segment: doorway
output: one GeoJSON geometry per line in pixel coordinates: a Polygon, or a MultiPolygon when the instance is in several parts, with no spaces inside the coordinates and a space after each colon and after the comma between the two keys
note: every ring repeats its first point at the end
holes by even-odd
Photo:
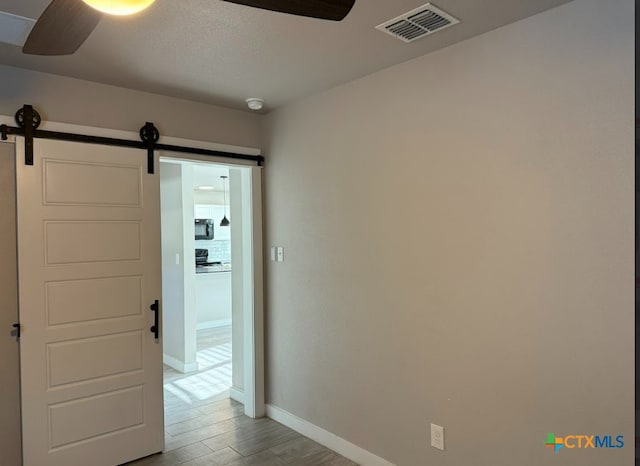
{"type": "MultiPolygon", "coordinates": [[[[163,270],[163,316],[165,332],[163,342],[165,403],[169,412],[177,406],[187,409],[193,406],[228,398],[233,384],[233,343],[231,242],[233,235],[241,232],[231,220],[231,196],[228,189],[230,167],[219,164],[163,159],[160,164],[163,270]]],[[[242,391],[242,374],[236,370],[236,391],[242,391]]],[[[236,326],[240,328],[236,345],[241,344],[241,319],[235,318],[236,326]]],[[[167,415],[167,426],[174,417],[167,415]]],[[[237,314],[241,311],[236,305],[237,314]]]]}
{"type": "Polygon", "coordinates": [[[262,275],[255,262],[256,251],[261,250],[261,244],[256,245],[256,223],[254,180],[256,173],[252,167],[161,157],[160,164],[163,284],[163,307],[165,382],[165,398],[167,402],[167,422],[172,420],[169,410],[178,406],[184,409],[228,398],[242,403],[246,414],[252,417],[264,416],[264,398],[262,394],[262,369],[255,371],[262,358],[262,343],[256,346],[256,325],[262,325],[261,312],[256,313],[254,285],[261,284],[261,276],[257,282],[255,274],[262,275]]]}

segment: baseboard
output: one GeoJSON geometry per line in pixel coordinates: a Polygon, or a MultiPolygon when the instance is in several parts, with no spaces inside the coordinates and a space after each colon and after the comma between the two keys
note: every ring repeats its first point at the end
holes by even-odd
{"type": "Polygon", "coordinates": [[[198,371],[199,367],[197,361],[192,363],[186,364],[184,362],[177,359],[166,354],[163,354],[163,363],[182,373],[188,373],[198,371]]]}
{"type": "Polygon", "coordinates": [[[266,409],[268,417],[319,443],[349,459],[363,466],[395,466],[394,464],[342,438],[288,412],[276,406],[267,404],[266,409]]]}
{"type": "Polygon", "coordinates": [[[232,325],[232,320],[230,319],[223,319],[221,320],[217,320],[198,323],[196,326],[196,330],[200,330],[214,328],[223,327],[232,325]]]}
{"type": "Polygon", "coordinates": [[[235,387],[230,387],[229,392],[229,397],[233,400],[243,404],[245,403],[245,398],[243,390],[239,389],[235,387]]]}

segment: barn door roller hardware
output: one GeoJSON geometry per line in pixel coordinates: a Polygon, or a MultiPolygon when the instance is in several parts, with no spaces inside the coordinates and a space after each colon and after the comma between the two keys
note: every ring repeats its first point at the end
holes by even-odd
{"type": "Polygon", "coordinates": [[[264,161],[263,155],[250,155],[190,147],[165,144],[158,144],[160,133],[153,123],[147,122],[139,131],[141,141],[130,140],[42,130],[38,129],[42,121],[39,113],[30,105],[25,105],[15,113],[16,127],[9,126],[4,124],[0,125],[0,138],[7,141],[8,135],[17,135],[25,137],[25,165],[33,165],[33,138],[49,139],[103,145],[135,148],[147,151],[148,167],[148,173],[152,175],[155,171],[154,166],[154,155],[157,150],[199,155],[210,156],[240,160],[253,161],[260,167],[264,161]]]}

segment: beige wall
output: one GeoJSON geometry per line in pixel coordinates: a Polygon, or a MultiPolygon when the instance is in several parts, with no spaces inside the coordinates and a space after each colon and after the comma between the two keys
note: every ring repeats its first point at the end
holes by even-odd
{"type": "Polygon", "coordinates": [[[580,0],[293,104],[270,115],[265,187],[267,246],[285,246],[285,263],[267,263],[267,394],[269,402],[402,466],[537,466],[544,464],[611,466],[631,464],[634,451],[633,375],[634,371],[633,243],[634,6],[632,0],[580,0]],[[623,434],[627,445],[621,450],[566,450],[554,455],[542,445],[547,434],[623,434]],[[428,422],[445,426],[447,451],[443,453],[428,447],[428,422]]]}
{"type": "Polygon", "coordinates": [[[0,142],[0,218],[0,269],[0,464],[18,465],[21,461],[20,410],[19,365],[19,343],[11,333],[12,325],[18,321],[17,294],[16,234],[15,185],[15,168],[14,145],[0,142]]]}
{"type": "Polygon", "coordinates": [[[13,115],[24,104],[33,104],[45,120],[104,128],[137,131],[147,121],[154,122],[162,135],[248,147],[261,147],[260,128],[261,116],[241,111],[183,100],[75,79],[0,65],[0,115],[13,115]]]}

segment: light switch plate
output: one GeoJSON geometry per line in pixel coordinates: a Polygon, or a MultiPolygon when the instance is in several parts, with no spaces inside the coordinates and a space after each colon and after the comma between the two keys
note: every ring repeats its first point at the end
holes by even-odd
{"type": "Polygon", "coordinates": [[[284,260],[284,252],[283,247],[277,247],[276,253],[277,255],[277,261],[279,262],[283,262],[284,260]]]}
{"type": "Polygon", "coordinates": [[[444,428],[435,424],[431,424],[431,446],[437,449],[445,451],[444,434],[444,428]]]}
{"type": "Polygon", "coordinates": [[[271,261],[276,261],[276,247],[271,247],[271,253],[270,255],[271,261]]]}

